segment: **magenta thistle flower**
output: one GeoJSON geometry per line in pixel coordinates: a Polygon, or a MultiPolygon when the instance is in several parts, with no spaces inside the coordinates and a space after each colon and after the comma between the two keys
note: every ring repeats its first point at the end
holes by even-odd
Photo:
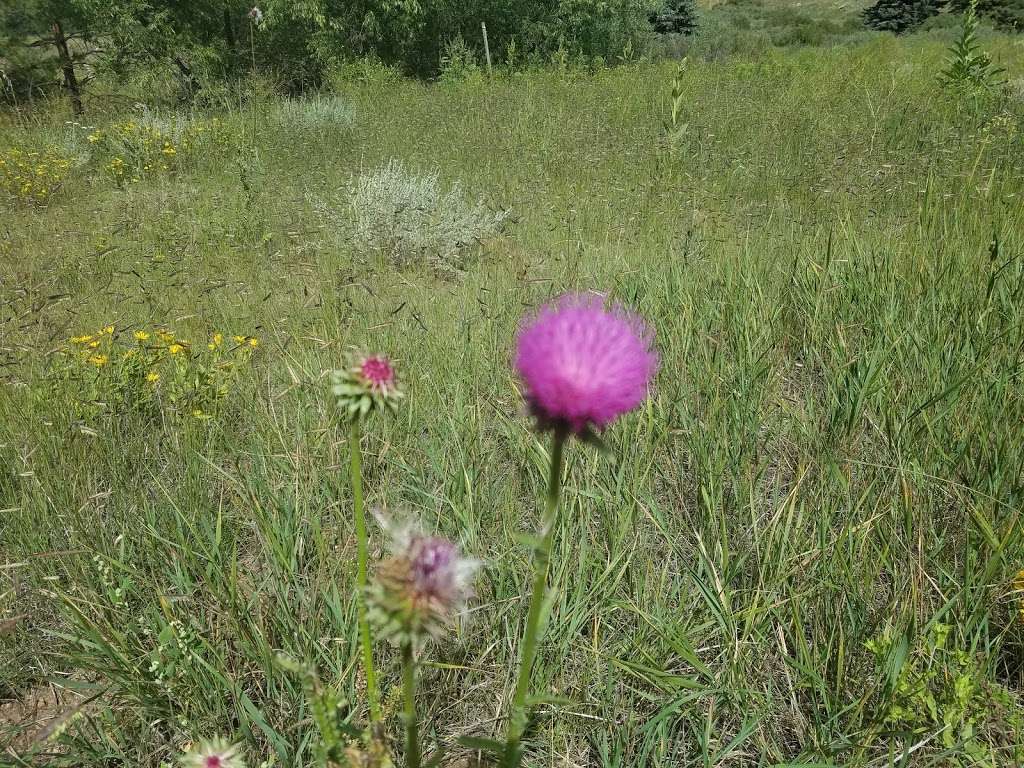
{"type": "Polygon", "coordinates": [[[463,557],[457,545],[446,538],[426,535],[410,523],[395,523],[378,514],[378,519],[390,538],[391,557],[380,562],[368,595],[369,617],[378,625],[381,635],[399,645],[430,636],[437,637],[461,610],[472,594],[471,581],[480,565],[479,561],[463,557]]]}
{"type": "Polygon", "coordinates": [[[515,366],[526,388],[526,397],[541,426],[583,435],[594,429],[601,429],[645,400],[658,365],[657,355],[652,348],[653,335],[642,320],[617,305],[608,308],[603,298],[596,295],[567,295],[546,306],[522,325],[517,338],[515,366]]]}
{"type": "Polygon", "coordinates": [[[200,742],[181,758],[181,765],[185,768],[245,768],[245,763],[240,755],[238,746],[231,743],[221,737],[217,737],[212,739],[200,742]]]}
{"type": "Polygon", "coordinates": [[[392,362],[384,355],[377,354],[359,356],[344,368],[330,372],[330,376],[332,392],[337,400],[339,406],[349,418],[356,419],[367,414],[372,409],[394,409],[397,401],[403,397],[392,362]]]}

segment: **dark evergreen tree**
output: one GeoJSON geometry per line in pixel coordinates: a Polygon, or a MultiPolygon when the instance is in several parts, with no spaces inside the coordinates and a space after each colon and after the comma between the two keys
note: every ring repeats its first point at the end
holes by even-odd
{"type": "MultiPolygon", "coordinates": [[[[978,0],[976,10],[979,15],[990,19],[995,26],[1005,30],[1024,32],[1024,0],[978,0]]],[[[964,12],[970,4],[970,0],[951,0],[949,5],[951,11],[964,12]]]]}
{"type": "Polygon", "coordinates": [[[696,31],[696,14],[692,0],[668,0],[661,8],[650,13],[649,20],[655,32],[659,34],[679,34],[690,35],[696,31]]]}
{"type": "Polygon", "coordinates": [[[943,4],[943,0],[878,0],[876,3],[863,11],[863,17],[865,25],[873,29],[901,34],[913,30],[929,18],[938,14],[943,4]]]}

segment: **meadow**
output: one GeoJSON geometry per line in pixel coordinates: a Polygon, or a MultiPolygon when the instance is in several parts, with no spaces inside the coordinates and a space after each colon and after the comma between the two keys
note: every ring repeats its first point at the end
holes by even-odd
{"type": "MultiPolygon", "coordinates": [[[[426,743],[448,748],[443,765],[472,766],[480,755],[457,737],[500,737],[515,677],[531,564],[524,540],[540,519],[549,443],[533,431],[509,360],[521,317],[564,291],[606,291],[654,327],[661,364],[650,401],[605,432],[607,454],[576,442],[567,447],[563,510],[552,553],[550,615],[532,680],[540,696],[525,739],[527,766],[1010,766],[1024,756],[1021,502],[1024,461],[1024,132],[1024,65],[1018,40],[994,34],[985,42],[1011,84],[989,92],[953,93],[938,87],[947,38],[869,36],[839,47],[804,47],[692,58],[679,76],[682,110],[669,126],[675,62],[465,76],[427,85],[369,69],[318,98],[286,103],[243,87],[216,110],[181,116],[123,106],[88,114],[82,126],[53,111],[4,120],[0,148],[47,152],[44,186],[11,185],[0,228],[0,727],[2,765],[161,766],[194,740],[219,733],[241,741],[251,766],[310,766],[316,734],[301,681],[275,660],[281,652],[316,667],[356,722],[367,714],[356,633],[348,433],[331,401],[327,376],[353,348],[389,354],[407,393],[394,415],[374,414],[364,425],[362,446],[367,506],[409,511],[484,562],[466,618],[424,658],[419,703],[426,743]]],[[[382,649],[379,664],[386,723],[400,718],[398,658],[382,649]]]]}

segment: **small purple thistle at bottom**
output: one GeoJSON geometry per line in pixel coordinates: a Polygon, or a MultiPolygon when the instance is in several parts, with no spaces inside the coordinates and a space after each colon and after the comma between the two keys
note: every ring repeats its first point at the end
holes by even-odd
{"type": "Polygon", "coordinates": [[[368,590],[367,601],[370,617],[377,626],[382,636],[398,645],[440,635],[462,609],[472,595],[471,580],[481,564],[477,560],[463,557],[456,544],[443,537],[424,535],[414,524],[394,522],[378,513],[378,519],[390,538],[392,555],[379,563],[374,580],[368,590]]]}

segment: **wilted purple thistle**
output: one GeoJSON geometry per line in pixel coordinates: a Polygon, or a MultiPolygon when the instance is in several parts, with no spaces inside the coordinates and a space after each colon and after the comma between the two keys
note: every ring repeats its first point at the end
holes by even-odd
{"type": "Polygon", "coordinates": [[[546,306],[522,325],[517,338],[515,366],[525,384],[527,400],[541,425],[583,434],[592,428],[601,429],[645,400],[658,365],[657,355],[652,348],[653,334],[641,320],[617,305],[607,308],[603,298],[596,295],[567,295],[546,306]]]}
{"type": "Polygon", "coordinates": [[[464,601],[466,586],[462,581],[463,571],[459,564],[459,551],[455,544],[445,538],[433,537],[416,537],[411,542],[407,554],[410,565],[411,582],[420,599],[434,601],[440,604],[453,607],[460,605],[464,601]]]}
{"type": "Polygon", "coordinates": [[[396,524],[378,515],[379,520],[391,539],[392,556],[379,564],[375,579],[369,590],[368,603],[371,617],[378,626],[382,635],[398,645],[427,636],[437,636],[460,610],[472,594],[471,581],[479,566],[479,561],[462,557],[457,545],[443,537],[425,535],[411,524],[396,524]]]}

